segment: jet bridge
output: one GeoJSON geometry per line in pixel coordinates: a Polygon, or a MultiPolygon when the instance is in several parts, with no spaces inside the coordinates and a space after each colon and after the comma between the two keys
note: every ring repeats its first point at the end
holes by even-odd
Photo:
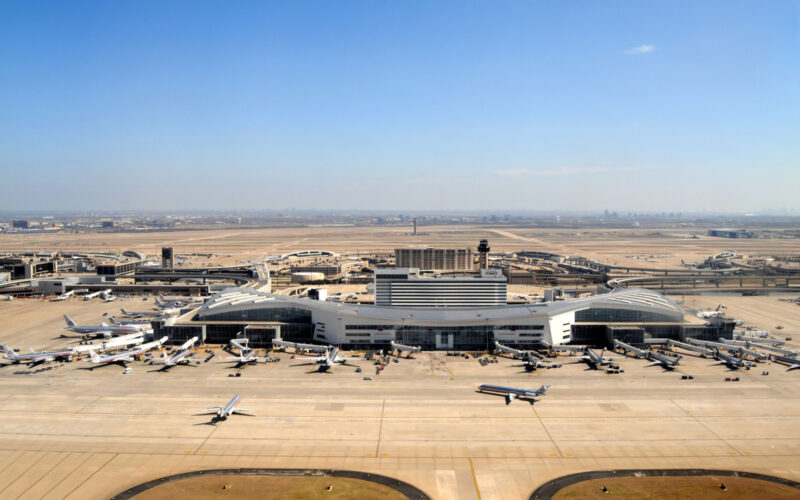
{"type": "Polygon", "coordinates": [[[670,347],[677,347],[686,350],[699,353],[702,356],[707,357],[713,357],[713,351],[700,347],[682,342],[677,341],[669,339],[666,344],[670,347]]]}
{"type": "Polygon", "coordinates": [[[646,351],[637,348],[623,342],[615,339],[613,342],[615,348],[619,348],[623,350],[626,355],[629,351],[635,354],[635,358],[643,357],[647,357],[646,351]]]}
{"type": "Polygon", "coordinates": [[[769,345],[765,345],[757,342],[737,340],[727,340],[719,339],[727,344],[739,346],[744,346],[748,348],[755,348],[773,352],[783,355],[791,357],[798,355],[798,351],[793,351],[769,345]]]}
{"type": "Polygon", "coordinates": [[[712,347],[716,349],[738,350],[741,353],[747,354],[758,360],[768,360],[768,355],[742,347],[724,343],[707,341],[695,339],[687,339],[690,343],[701,346],[708,347],[712,347]]]}

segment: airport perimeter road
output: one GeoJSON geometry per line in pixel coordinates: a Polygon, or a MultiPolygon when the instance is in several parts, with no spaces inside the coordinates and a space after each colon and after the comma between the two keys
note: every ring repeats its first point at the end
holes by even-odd
{"type": "MultiPolygon", "coordinates": [[[[115,366],[88,371],[85,360],[40,373],[16,374],[20,366],[0,367],[0,498],[107,498],[134,485],[166,475],[201,469],[234,467],[344,469],[376,473],[404,480],[438,499],[526,498],[540,485],[559,476],[588,470],[664,468],[708,468],[741,470],[800,480],[800,371],[787,372],[775,363],[736,373],[687,354],[676,372],[644,367],[644,360],[620,359],[625,374],[609,375],[563,359],[564,367],[530,375],[510,366],[510,359],[483,366],[475,360],[428,353],[390,364],[378,376],[369,361],[357,361],[363,372],[340,366],[331,374],[309,373],[287,354],[279,354],[281,362],[245,367],[237,378],[221,352],[210,362],[160,373],[144,363],[134,363],[130,374],[115,366]],[[483,383],[535,388],[544,383],[553,387],[534,405],[518,400],[506,405],[503,398],[474,392],[483,383]],[[242,396],[241,406],[253,410],[253,416],[236,415],[214,427],[197,410],[226,403],[235,393],[242,396]],[[725,382],[723,377],[739,375],[741,382],[725,382]],[[682,373],[695,375],[694,381],[680,380],[682,373]]],[[[33,346],[54,345],[51,326],[32,329],[33,346]]]]}

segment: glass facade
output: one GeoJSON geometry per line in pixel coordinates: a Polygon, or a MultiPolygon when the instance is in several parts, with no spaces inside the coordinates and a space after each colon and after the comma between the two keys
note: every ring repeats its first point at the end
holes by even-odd
{"type": "Polygon", "coordinates": [[[195,320],[206,321],[262,321],[292,323],[311,323],[312,316],[311,311],[293,307],[281,307],[271,308],[261,307],[261,308],[215,313],[211,311],[203,315],[198,315],[195,320]]]}
{"type": "Polygon", "coordinates": [[[440,327],[436,326],[404,326],[396,328],[396,339],[400,344],[420,346],[424,349],[436,349],[436,334],[449,335],[453,338],[453,348],[463,350],[487,350],[493,339],[493,331],[495,326],[481,326],[440,327]]]}
{"type": "Polygon", "coordinates": [[[661,313],[645,311],[622,309],[592,308],[575,312],[575,322],[666,322],[681,321],[682,317],[676,319],[675,314],[661,313]]]}

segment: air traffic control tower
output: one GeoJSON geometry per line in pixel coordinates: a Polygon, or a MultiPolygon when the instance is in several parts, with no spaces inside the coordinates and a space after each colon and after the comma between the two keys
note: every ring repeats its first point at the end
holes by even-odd
{"type": "Polygon", "coordinates": [[[488,255],[490,248],[488,244],[488,240],[484,239],[480,241],[479,245],[477,248],[479,255],[479,269],[488,269],[488,255]]]}

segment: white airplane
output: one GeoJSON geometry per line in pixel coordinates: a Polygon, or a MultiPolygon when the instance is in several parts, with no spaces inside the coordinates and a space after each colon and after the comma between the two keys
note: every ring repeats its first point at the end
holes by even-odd
{"type": "Polygon", "coordinates": [[[1,344],[0,347],[4,352],[3,358],[10,360],[17,364],[22,363],[28,363],[32,365],[59,360],[69,360],[74,354],[73,350],[67,350],[51,352],[32,352],[28,354],[19,354],[9,347],[1,344]]]}
{"type": "Polygon", "coordinates": [[[99,296],[104,295],[111,294],[111,289],[106,289],[101,291],[90,293],[84,296],[83,299],[84,301],[88,301],[93,299],[99,296]]]}
{"type": "Polygon", "coordinates": [[[122,307],[121,309],[122,313],[128,316],[137,318],[144,317],[150,317],[161,318],[165,316],[177,315],[181,311],[178,309],[165,309],[158,311],[128,311],[122,307]]]}
{"type": "Polygon", "coordinates": [[[197,304],[205,302],[206,298],[204,297],[194,297],[196,296],[189,297],[169,298],[161,294],[159,295],[160,299],[156,297],[155,302],[159,307],[169,307],[182,306],[192,304],[197,304]]]}
{"type": "Polygon", "coordinates": [[[63,315],[67,325],[64,329],[77,333],[101,335],[108,338],[113,336],[115,334],[126,334],[139,333],[143,330],[149,328],[142,325],[108,325],[103,321],[100,326],[83,326],[77,325],[68,315],[63,315]]]}
{"type": "Polygon", "coordinates": [[[118,320],[114,317],[111,317],[109,320],[112,324],[117,325],[146,325],[146,329],[149,329],[151,326],[151,321],[146,319],[138,320],[134,319],[118,320]]]}
{"type": "Polygon", "coordinates": [[[252,410],[241,408],[235,406],[240,400],[240,395],[235,395],[225,406],[221,406],[199,410],[201,413],[216,413],[215,420],[226,420],[230,416],[236,413],[247,414],[243,412],[252,412],[252,410]]]}
{"type": "Polygon", "coordinates": [[[535,397],[545,395],[550,386],[546,385],[542,385],[539,389],[521,389],[485,384],[478,387],[479,392],[501,395],[505,396],[507,405],[516,398],[524,398],[529,400],[532,405],[535,401],[535,397]]]}
{"type": "Polygon", "coordinates": [[[719,360],[715,363],[712,363],[712,365],[725,365],[728,369],[732,370],[736,370],[740,368],[744,368],[749,369],[749,364],[743,360],[726,354],[717,349],[713,355],[719,360]]]}
{"type": "MultiPolygon", "coordinates": [[[[339,355],[340,351],[338,347],[334,347],[333,349],[327,352],[324,356],[320,356],[299,358],[294,358],[300,360],[312,360],[315,362],[309,364],[318,366],[318,371],[325,372],[337,364],[347,365],[347,360],[361,359],[356,357],[345,357],[339,355]]],[[[293,366],[302,366],[307,364],[299,364],[293,366]]]]}
{"type": "Polygon", "coordinates": [[[678,366],[681,356],[671,359],[654,352],[649,349],[646,353],[647,358],[653,362],[650,363],[644,366],[647,367],[659,365],[663,368],[667,370],[672,370],[678,366]]]}
{"type": "Polygon", "coordinates": [[[14,296],[10,295],[0,295],[0,301],[12,301],[14,298],[14,296]]]}
{"type": "Polygon", "coordinates": [[[684,260],[681,260],[681,265],[685,267],[694,268],[696,268],[703,265],[705,263],[701,262],[684,262],[684,260]]]}
{"type": "Polygon", "coordinates": [[[106,356],[99,356],[92,350],[89,351],[91,359],[90,358],[90,363],[97,365],[105,365],[115,363],[124,365],[128,362],[133,361],[135,356],[138,356],[144,354],[154,348],[159,347],[169,339],[166,335],[159,340],[145,344],[133,350],[106,356]]]}
{"type": "Polygon", "coordinates": [[[327,352],[330,348],[330,346],[317,345],[313,344],[305,344],[273,339],[272,341],[273,347],[277,347],[292,348],[296,351],[321,352],[319,353],[327,352]]]}
{"type": "Polygon", "coordinates": [[[76,353],[80,353],[95,350],[105,351],[125,347],[132,345],[139,345],[143,343],[143,335],[142,332],[113,338],[99,344],[92,344],[80,345],[73,348],[76,353]]]}
{"type": "Polygon", "coordinates": [[[111,302],[116,300],[118,298],[115,296],[111,295],[111,291],[109,290],[106,292],[105,290],[101,295],[101,297],[104,302],[111,302]]]}
{"type": "Polygon", "coordinates": [[[588,365],[592,368],[596,369],[600,366],[605,366],[613,364],[612,360],[616,357],[608,357],[604,356],[605,349],[604,348],[600,354],[595,353],[592,349],[588,347],[584,347],[583,350],[584,355],[576,357],[589,364],[588,365]]]}
{"type": "Polygon", "coordinates": [[[412,354],[415,354],[421,352],[421,346],[410,346],[397,343],[391,341],[390,343],[393,350],[400,352],[408,352],[407,356],[410,360],[412,354]]]}
{"type": "Polygon", "coordinates": [[[234,361],[236,362],[235,368],[239,368],[246,365],[250,364],[254,364],[258,363],[259,359],[255,354],[254,350],[235,344],[240,350],[238,357],[229,357],[223,361],[229,362],[234,361]]]}
{"type": "Polygon", "coordinates": [[[71,290],[59,295],[51,300],[52,301],[64,301],[69,299],[74,293],[75,292],[71,290]]]}
{"type": "Polygon", "coordinates": [[[726,314],[721,309],[727,308],[724,304],[719,304],[715,310],[711,311],[698,311],[697,316],[702,319],[709,319],[718,317],[722,317],[726,314]]]}
{"type": "Polygon", "coordinates": [[[194,337],[179,347],[177,354],[171,357],[167,356],[166,352],[162,352],[162,362],[164,366],[162,370],[168,369],[179,364],[189,365],[191,362],[191,357],[193,354],[190,350],[198,339],[198,337],[194,337]]]}
{"type": "Polygon", "coordinates": [[[800,360],[794,358],[783,356],[777,355],[773,355],[773,359],[778,362],[788,364],[789,366],[787,371],[791,371],[793,370],[800,369],[800,360]]]}

